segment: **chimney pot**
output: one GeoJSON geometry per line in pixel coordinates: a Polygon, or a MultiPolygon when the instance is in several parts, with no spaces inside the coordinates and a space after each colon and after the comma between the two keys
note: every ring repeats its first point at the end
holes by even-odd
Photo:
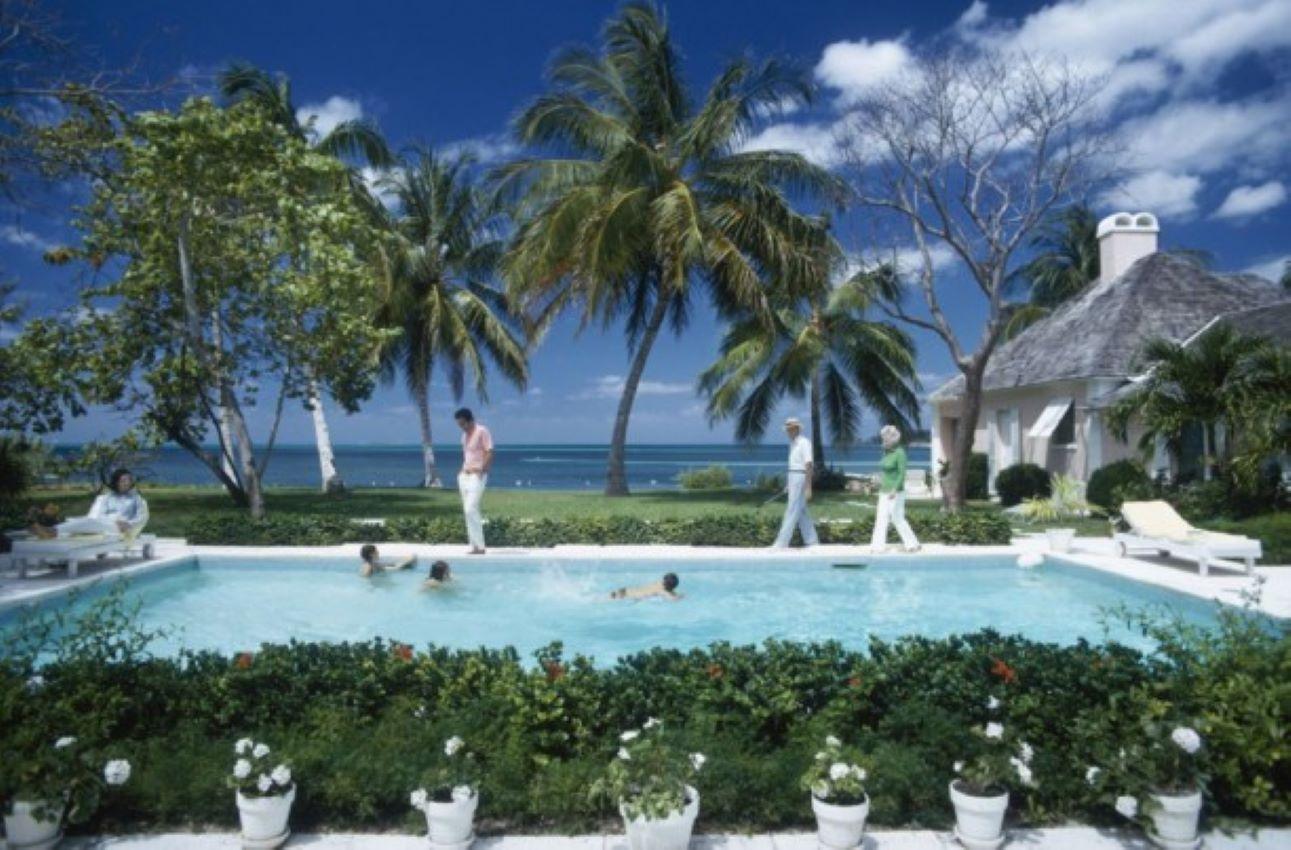
{"type": "Polygon", "coordinates": [[[1131,214],[1127,212],[1117,212],[1101,220],[1096,230],[1099,243],[1100,282],[1110,281],[1121,275],[1140,259],[1156,252],[1158,248],[1159,225],[1155,215],[1145,212],[1131,214]]]}

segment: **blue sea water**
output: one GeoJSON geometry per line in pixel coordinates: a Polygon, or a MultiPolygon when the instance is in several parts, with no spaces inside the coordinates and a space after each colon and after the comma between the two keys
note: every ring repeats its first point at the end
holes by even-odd
{"type": "MultiPolygon", "coordinates": [[[[787,449],[783,444],[774,443],[751,447],[735,445],[632,445],[627,450],[627,470],[630,487],[636,490],[677,488],[678,473],[715,464],[730,468],[736,485],[752,484],[759,475],[781,474],[785,468],[787,449]]],[[[576,490],[600,490],[604,485],[607,449],[605,445],[498,445],[489,487],[576,490]]],[[[335,447],[339,472],[350,487],[415,487],[421,483],[421,454],[419,446],[381,446],[339,445],[335,447]]],[[[176,447],[161,447],[136,467],[144,483],[185,484],[215,484],[212,474],[188,453],[176,447]]],[[[316,486],[320,479],[317,454],[313,445],[282,445],[274,450],[265,476],[269,485],[316,486]]],[[[869,473],[877,471],[881,448],[864,444],[845,451],[828,451],[827,462],[848,472],[869,473]]],[[[451,485],[462,460],[459,445],[436,447],[437,460],[445,483],[451,485]]],[[[928,467],[929,447],[916,445],[907,449],[911,468],[928,467]]]]}

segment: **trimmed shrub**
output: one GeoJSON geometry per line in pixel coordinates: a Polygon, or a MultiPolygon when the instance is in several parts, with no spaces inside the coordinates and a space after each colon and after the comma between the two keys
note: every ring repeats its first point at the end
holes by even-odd
{"type": "Polygon", "coordinates": [[[1125,459],[1101,467],[1090,476],[1086,490],[1086,498],[1090,503],[1112,511],[1118,510],[1126,498],[1150,494],[1152,487],[1151,479],[1140,464],[1132,460],[1125,459]]]}
{"type": "Polygon", "coordinates": [[[1049,497],[1052,493],[1049,472],[1034,463],[1019,463],[1005,468],[998,473],[994,484],[1002,506],[1009,507],[1016,505],[1027,499],[1049,497]]]}
{"type": "Polygon", "coordinates": [[[818,471],[813,480],[813,488],[818,492],[840,492],[846,489],[848,481],[846,473],[841,469],[833,467],[824,467],[818,471]]]}
{"type": "Polygon", "coordinates": [[[985,500],[989,498],[989,461],[986,453],[974,452],[970,457],[967,486],[967,498],[974,500],[985,500]]]}
{"type": "Polygon", "coordinates": [[[728,467],[717,465],[713,465],[705,468],[683,471],[677,477],[683,490],[704,490],[725,489],[731,487],[733,478],[728,467]]]}

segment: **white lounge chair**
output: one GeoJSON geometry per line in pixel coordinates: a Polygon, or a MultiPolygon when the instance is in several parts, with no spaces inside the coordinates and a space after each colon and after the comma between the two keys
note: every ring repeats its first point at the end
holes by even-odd
{"type": "Polygon", "coordinates": [[[26,578],[30,566],[66,562],[68,578],[77,577],[80,564],[90,561],[111,556],[126,557],[137,551],[147,560],[153,557],[157,536],[150,534],[141,534],[133,536],[113,535],[77,535],[47,539],[40,538],[25,531],[6,532],[12,543],[10,558],[18,568],[19,578],[26,578]]]}
{"type": "Polygon", "coordinates": [[[1218,558],[1236,558],[1244,561],[1248,575],[1253,571],[1254,561],[1262,556],[1262,547],[1258,539],[1197,529],[1180,516],[1169,503],[1158,500],[1141,502],[1125,502],[1121,509],[1121,516],[1130,528],[1130,532],[1114,533],[1114,539],[1118,554],[1123,557],[1135,549],[1155,550],[1160,554],[1197,562],[1201,576],[1208,575],[1210,562],[1218,558]]]}

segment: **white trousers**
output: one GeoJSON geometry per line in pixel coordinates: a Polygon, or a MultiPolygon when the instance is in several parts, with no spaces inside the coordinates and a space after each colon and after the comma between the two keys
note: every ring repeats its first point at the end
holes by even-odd
{"type": "Polygon", "coordinates": [[[462,500],[468,539],[471,549],[485,549],[483,519],[481,513],[481,501],[486,487],[487,475],[458,473],[458,485],[462,500]]]}
{"type": "Polygon", "coordinates": [[[787,478],[788,501],[780,530],[772,548],[787,548],[792,538],[795,527],[799,529],[805,546],[817,546],[819,541],[812,519],[808,511],[805,491],[807,480],[804,472],[789,472],[787,478]]]}
{"type": "Polygon", "coordinates": [[[895,525],[903,545],[907,549],[914,549],[920,545],[904,514],[905,492],[894,493],[881,493],[878,498],[877,511],[871,542],[871,549],[879,550],[886,546],[889,522],[895,525]]]}
{"type": "Polygon", "coordinates": [[[103,534],[120,536],[121,532],[115,519],[84,516],[69,519],[55,526],[58,536],[63,537],[75,534],[103,534]]]}

